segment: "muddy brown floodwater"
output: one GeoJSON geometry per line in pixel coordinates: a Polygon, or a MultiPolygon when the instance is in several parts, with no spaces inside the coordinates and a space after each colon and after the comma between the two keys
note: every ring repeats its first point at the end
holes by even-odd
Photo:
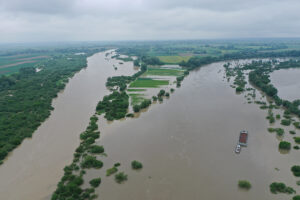
{"type": "MultiPolygon", "coordinates": [[[[238,199],[249,200],[258,199],[268,200],[291,199],[291,196],[282,194],[274,195],[270,193],[269,188],[270,183],[277,181],[283,182],[300,192],[296,184],[297,180],[290,171],[290,167],[295,164],[300,164],[299,157],[300,153],[293,149],[287,154],[283,154],[278,151],[278,138],[267,131],[269,124],[265,118],[267,114],[267,110],[260,110],[257,104],[248,104],[243,95],[236,95],[234,90],[224,78],[223,63],[215,63],[191,72],[182,83],[182,87],[175,90],[169,99],[165,99],[162,104],[157,103],[150,106],[147,112],[142,112],[139,117],[107,123],[103,118],[99,120],[99,128],[101,132],[101,136],[97,143],[104,146],[107,156],[101,158],[105,164],[101,170],[88,170],[84,177],[86,185],[90,179],[101,176],[102,180],[100,187],[96,189],[99,199],[110,200],[179,200],[186,199],[191,200],[206,199],[210,200],[229,199],[238,199]],[[112,177],[105,177],[106,169],[111,168],[116,161],[121,163],[119,170],[128,174],[128,181],[123,184],[117,184],[112,177]],[[239,136],[239,131],[244,129],[249,131],[248,147],[242,149],[239,155],[233,152],[239,136]],[[248,191],[238,190],[237,181],[243,179],[249,180],[253,187],[248,191]],[[130,166],[131,160],[140,160],[145,167],[139,171],[133,171],[130,166]]],[[[89,118],[94,112],[97,102],[108,92],[105,87],[105,82],[108,76],[134,74],[132,62],[119,65],[119,61],[104,58],[106,53],[100,53],[88,58],[88,67],[75,75],[67,85],[65,89],[53,102],[55,109],[48,120],[37,130],[32,139],[25,140],[20,147],[14,151],[0,168],[0,199],[11,200],[26,200],[49,199],[63,173],[63,167],[71,162],[73,153],[79,142],[79,134],[88,126],[89,118]],[[118,70],[114,70],[113,65],[117,66],[118,70]]],[[[292,141],[292,135],[286,134],[284,140],[292,141]]],[[[262,96],[257,91],[257,100],[262,96]]]]}
{"type": "MultiPolygon", "coordinates": [[[[235,90],[224,79],[223,63],[214,63],[192,72],[185,79],[182,83],[182,87],[176,90],[168,100],[164,100],[163,104],[158,104],[151,105],[148,111],[143,113],[137,118],[108,123],[104,120],[99,120],[99,126],[101,133],[99,144],[103,145],[108,156],[101,158],[105,166],[100,170],[89,170],[85,176],[86,184],[91,178],[102,177],[102,184],[95,190],[99,195],[99,199],[120,200],[179,200],[186,199],[190,200],[207,199],[211,200],[228,199],[239,199],[248,200],[259,199],[268,200],[291,199],[292,195],[280,194],[275,195],[270,193],[269,186],[274,181],[283,182],[299,191],[295,178],[290,171],[290,167],[295,164],[300,164],[299,158],[300,152],[293,150],[287,154],[281,154],[278,150],[279,141],[274,134],[268,133],[269,122],[264,118],[268,115],[266,110],[260,110],[257,104],[248,104],[243,95],[236,95],[235,90]],[[116,184],[113,176],[105,177],[105,170],[112,167],[115,162],[121,162],[119,170],[128,174],[128,181],[122,184],[116,184]],[[239,156],[233,152],[238,140],[239,132],[244,129],[249,131],[248,147],[243,148],[239,156]],[[238,180],[249,180],[253,187],[248,191],[241,190],[237,186],[238,180]],[[139,171],[132,170],[130,164],[133,159],[143,162],[144,168],[139,171]]],[[[292,140],[290,135],[286,134],[285,139],[292,140]]],[[[257,98],[262,97],[257,91],[257,98]]]]}
{"type": "Polygon", "coordinates": [[[133,67],[133,63],[129,61],[120,66],[118,60],[110,59],[105,59],[105,53],[98,53],[88,58],[88,67],[83,69],[72,78],[66,86],[65,90],[59,94],[57,98],[53,101],[54,110],[49,118],[40,126],[31,139],[26,139],[18,148],[13,151],[3,165],[0,166],[0,200],[28,200],[49,199],[56,186],[63,174],[63,169],[66,165],[71,163],[75,149],[79,143],[79,135],[87,127],[90,117],[95,111],[96,104],[103,98],[103,96],[109,93],[105,86],[105,82],[109,76],[124,75],[131,75],[136,72],[133,67]],[[119,70],[114,70],[114,64],[119,70]]]}
{"type": "Polygon", "coordinates": [[[299,79],[300,75],[300,69],[295,68],[293,69],[285,69],[277,70],[271,73],[270,74],[270,78],[271,82],[278,90],[278,96],[281,98],[291,101],[293,101],[297,99],[300,99],[300,83],[299,79]]]}

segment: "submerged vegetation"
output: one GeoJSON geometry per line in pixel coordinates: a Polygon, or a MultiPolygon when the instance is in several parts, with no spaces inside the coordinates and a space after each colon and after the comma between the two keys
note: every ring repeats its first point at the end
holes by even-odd
{"type": "Polygon", "coordinates": [[[95,188],[99,186],[101,182],[101,178],[97,178],[93,179],[89,182],[91,186],[95,188]]]}
{"type": "Polygon", "coordinates": [[[131,162],[132,169],[139,169],[143,168],[143,167],[142,163],[139,162],[135,160],[131,162]]]}
{"type": "Polygon", "coordinates": [[[300,177],[300,166],[296,165],[293,165],[295,166],[292,166],[291,171],[292,171],[294,176],[299,177],[300,177]]]}
{"type": "Polygon", "coordinates": [[[115,179],[117,183],[124,183],[122,182],[127,181],[128,177],[127,179],[128,175],[127,175],[123,172],[121,172],[115,175],[115,179]]]}
{"type": "Polygon", "coordinates": [[[238,183],[239,188],[246,189],[248,190],[252,187],[250,182],[246,180],[239,180],[238,183]]]}
{"type": "Polygon", "coordinates": [[[83,177],[85,173],[85,168],[91,168],[100,169],[103,165],[103,161],[96,159],[98,157],[89,153],[93,152],[93,154],[99,154],[104,152],[104,149],[100,146],[94,145],[96,139],[100,137],[100,133],[98,130],[98,126],[96,122],[98,119],[95,115],[90,118],[90,122],[88,126],[84,132],[80,134],[81,141],[79,146],[76,150],[73,161],[72,163],[64,168],[64,175],[59,183],[58,182],[57,188],[53,194],[51,200],[70,199],[82,200],[87,199],[94,199],[98,196],[95,193],[94,187],[98,187],[101,182],[101,178],[92,179],[90,182],[91,188],[82,189],[81,186],[84,182],[83,177]]]}
{"type": "Polygon", "coordinates": [[[109,176],[117,172],[118,170],[118,168],[114,166],[113,167],[106,170],[106,176],[109,176]]]}
{"type": "Polygon", "coordinates": [[[272,133],[272,132],[276,132],[278,136],[282,136],[284,133],[284,129],[280,128],[268,128],[268,131],[272,133]]]}
{"type": "MultiPolygon", "coordinates": [[[[287,113],[291,113],[296,115],[300,118],[300,112],[299,108],[300,104],[300,100],[296,100],[292,102],[291,102],[287,100],[282,100],[277,94],[277,89],[270,83],[269,74],[271,72],[274,70],[284,69],[291,68],[299,68],[300,66],[300,61],[291,60],[287,61],[281,62],[274,67],[272,67],[272,63],[270,62],[254,62],[254,61],[250,64],[245,66],[245,69],[255,69],[249,73],[249,80],[251,83],[259,88],[275,101],[276,105],[278,106],[282,105],[286,110],[287,113]]],[[[289,126],[291,122],[291,121],[287,119],[283,119],[281,123],[284,125],[289,126]]],[[[286,117],[289,115],[285,115],[286,117]]]]}
{"type": "Polygon", "coordinates": [[[271,193],[275,194],[280,193],[293,194],[297,192],[291,187],[286,186],[284,183],[278,182],[274,182],[270,185],[270,189],[271,193]]]}
{"type": "MultiPolygon", "coordinates": [[[[132,76],[124,76],[112,77],[107,80],[106,86],[113,91],[97,104],[97,114],[103,114],[107,120],[121,119],[128,115],[129,95],[126,93],[127,86],[131,87],[127,91],[139,92],[137,88],[158,88],[169,84],[168,80],[157,80],[137,77],[144,73],[151,75],[172,75],[177,76],[176,81],[177,87],[180,87],[185,75],[195,68],[218,61],[234,59],[260,57],[271,57],[300,56],[300,51],[290,50],[282,44],[263,44],[257,45],[253,44],[233,45],[215,43],[210,45],[193,41],[193,45],[186,46],[184,42],[171,49],[167,44],[162,45],[156,44],[152,46],[148,44],[131,46],[121,46],[117,51],[129,55],[135,55],[139,57],[134,62],[135,66],[140,66],[141,71],[132,76]],[[149,68],[147,71],[147,65],[164,65],[164,59],[159,59],[156,55],[165,56],[176,56],[184,57],[179,61],[184,70],[176,71],[168,69],[160,70],[149,68]],[[182,52],[189,55],[179,56],[182,52]]],[[[51,101],[65,85],[69,77],[86,66],[86,57],[95,51],[91,50],[85,55],[76,56],[72,55],[66,55],[54,57],[46,62],[41,72],[37,72],[31,68],[22,69],[18,74],[7,77],[0,78],[0,133],[5,133],[0,135],[0,164],[8,152],[17,146],[26,137],[31,137],[33,132],[49,115],[52,109],[51,101]]],[[[104,148],[94,144],[100,136],[97,124],[97,115],[90,118],[90,124],[80,136],[81,142],[74,155],[73,162],[64,168],[64,175],[58,184],[57,188],[52,197],[53,200],[64,199],[96,199],[95,188],[101,184],[101,178],[92,179],[89,183],[92,187],[83,189],[85,170],[90,168],[99,169],[103,166],[100,156],[104,154],[104,148]]],[[[299,65],[299,63],[287,63],[281,64],[274,67],[270,64],[253,63],[238,71],[228,71],[229,75],[232,72],[236,75],[234,82],[237,93],[247,91],[245,78],[241,70],[252,70],[249,75],[249,81],[273,99],[277,106],[284,106],[290,113],[300,116],[299,106],[300,101],[291,102],[280,99],[277,95],[277,90],[270,82],[268,73],[275,69],[286,68],[299,65]]],[[[293,189],[281,183],[271,183],[270,190],[274,193],[294,193],[293,189]]],[[[128,179],[124,172],[118,172],[118,166],[114,166],[106,171],[108,175],[115,174],[115,179],[119,184],[128,179]]],[[[145,99],[133,106],[135,113],[151,105],[151,100],[145,99]]],[[[167,97],[171,94],[161,90],[153,100],[163,101],[163,97],[167,97]]],[[[263,104],[262,108],[269,109],[269,120],[271,124],[276,121],[269,105],[263,104]]],[[[247,181],[239,181],[239,187],[250,189],[251,184],[247,181]]],[[[268,130],[281,136],[285,132],[279,128],[268,130]]],[[[282,141],[282,149],[290,149],[291,143],[282,141]]],[[[125,62],[133,59],[130,57],[124,58],[117,57],[125,62]]],[[[286,114],[282,124],[289,124],[288,119],[286,114]]],[[[136,161],[134,167],[141,168],[142,164],[136,161]]],[[[293,122],[295,128],[300,128],[299,122],[293,122]]],[[[281,118],[276,115],[276,120],[281,118]]],[[[171,60],[176,58],[167,58],[171,60]]],[[[255,94],[253,91],[253,99],[255,94]]]]}
{"type": "Polygon", "coordinates": [[[291,143],[286,141],[281,141],[279,144],[279,149],[286,150],[290,150],[291,148],[291,143]]]}

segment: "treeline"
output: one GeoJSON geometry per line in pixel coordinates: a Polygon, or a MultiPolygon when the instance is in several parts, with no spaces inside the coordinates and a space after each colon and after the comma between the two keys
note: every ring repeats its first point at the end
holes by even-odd
{"type": "Polygon", "coordinates": [[[160,58],[149,56],[144,56],[146,55],[142,56],[140,57],[142,58],[140,58],[143,63],[147,65],[161,65],[165,64],[163,62],[158,59],[160,58]]]}
{"type": "Polygon", "coordinates": [[[61,199],[77,200],[94,199],[98,197],[95,193],[95,188],[99,186],[101,182],[101,178],[96,178],[89,181],[90,187],[85,186],[85,190],[81,188],[84,183],[84,179],[83,177],[86,173],[85,169],[91,169],[89,168],[99,169],[103,167],[103,162],[97,159],[97,155],[104,153],[104,148],[95,144],[95,140],[100,137],[100,132],[98,131],[98,127],[97,123],[98,119],[95,115],[90,118],[90,122],[88,126],[84,132],[80,134],[80,139],[81,141],[79,147],[77,147],[72,163],[64,168],[64,175],[59,182],[55,191],[52,195],[51,200],[63,200],[61,199]]]}
{"type": "Polygon", "coordinates": [[[53,108],[51,104],[53,98],[57,97],[57,93],[64,88],[67,81],[74,73],[85,67],[87,63],[86,58],[94,53],[94,50],[87,50],[85,55],[64,54],[55,56],[42,62],[40,66],[43,66],[41,72],[36,72],[35,68],[31,67],[21,69],[19,73],[8,76],[2,76],[0,79],[0,164],[10,151],[11,151],[27,137],[31,137],[33,133],[50,114],[50,112],[53,108]]]}
{"type": "MultiPolygon", "coordinates": [[[[270,83],[269,75],[267,74],[265,74],[265,72],[263,68],[259,68],[259,69],[252,71],[249,74],[249,81],[254,85],[258,87],[269,96],[273,98],[276,96],[277,96],[277,92],[278,92],[276,88],[270,83]]],[[[276,104],[280,104],[279,102],[276,104]]]]}
{"type": "Polygon", "coordinates": [[[191,70],[204,65],[219,61],[219,58],[215,57],[212,57],[208,56],[204,57],[194,56],[195,57],[191,57],[187,62],[183,61],[179,64],[179,65],[184,67],[188,69],[189,70],[191,70]]]}
{"type": "Polygon", "coordinates": [[[292,50],[275,52],[276,51],[268,52],[264,52],[256,50],[245,50],[241,51],[232,53],[225,53],[224,55],[220,56],[220,60],[227,60],[240,59],[259,58],[265,58],[282,57],[296,57],[300,56],[300,51],[296,50],[292,50]]]}
{"type": "Polygon", "coordinates": [[[288,68],[296,68],[300,67],[299,61],[289,60],[291,61],[286,61],[278,64],[272,69],[270,66],[266,68],[261,66],[258,62],[254,63],[255,62],[252,63],[253,67],[254,67],[256,63],[256,69],[250,72],[249,75],[249,79],[250,83],[251,83],[260,89],[273,99],[275,101],[276,105],[280,106],[281,105],[287,109],[287,112],[292,113],[300,117],[300,112],[299,108],[300,104],[300,100],[296,100],[291,102],[290,101],[281,99],[277,94],[278,92],[276,88],[269,82],[271,82],[269,78],[269,73],[276,69],[276,70],[288,68]]]}
{"type": "Polygon", "coordinates": [[[104,117],[108,120],[112,121],[113,120],[115,119],[116,120],[123,118],[126,116],[129,105],[129,96],[125,93],[127,92],[121,92],[115,91],[111,94],[106,96],[104,96],[103,100],[99,102],[96,108],[97,113],[100,114],[105,113],[104,117]]]}
{"type": "MultiPolygon", "coordinates": [[[[183,61],[179,65],[191,70],[201,66],[215,62],[221,61],[232,60],[240,59],[259,58],[267,58],[288,57],[299,57],[300,55],[300,51],[292,50],[288,51],[278,52],[269,52],[249,51],[242,51],[233,53],[229,53],[219,56],[215,57],[207,56],[204,57],[196,56],[191,57],[187,62],[183,61]]],[[[283,63],[281,68],[288,68],[292,65],[287,65],[287,63],[283,63]]],[[[298,66],[300,65],[299,62],[295,61],[293,62],[297,62],[298,66]]]]}

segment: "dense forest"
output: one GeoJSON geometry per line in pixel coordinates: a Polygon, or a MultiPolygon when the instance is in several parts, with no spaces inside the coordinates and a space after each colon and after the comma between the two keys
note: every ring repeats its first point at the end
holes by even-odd
{"type": "MultiPolygon", "coordinates": [[[[0,159],[1,163],[8,153],[21,143],[24,138],[31,137],[33,133],[50,114],[50,112],[53,108],[51,104],[53,98],[57,97],[57,93],[64,88],[66,83],[68,82],[68,78],[72,76],[82,68],[86,67],[87,62],[86,58],[92,54],[101,50],[102,49],[85,49],[85,54],[81,55],[75,55],[72,49],[70,53],[57,54],[39,64],[41,71],[37,72],[36,67],[29,67],[20,69],[19,73],[16,73],[9,76],[1,76],[0,79],[0,159]]],[[[68,52],[67,49],[62,52],[68,52]]]]}

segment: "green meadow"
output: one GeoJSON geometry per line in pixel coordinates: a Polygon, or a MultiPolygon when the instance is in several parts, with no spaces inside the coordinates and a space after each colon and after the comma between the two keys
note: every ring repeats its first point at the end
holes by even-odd
{"type": "Polygon", "coordinates": [[[175,55],[173,56],[158,56],[158,57],[162,62],[170,64],[175,64],[179,63],[183,61],[188,61],[191,56],[181,56],[175,55]]]}
{"type": "Polygon", "coordinates": [[[129,94],[129,95],[131,99],[131,105],[135,105],[139,104],[145,100],[144,96],[145,95],[136,93],[133,93],[129,94]]]}
{"type": "Polygon", "coordinates": [[[182,76],[184,74],[184,70],[175,69],[171,69],[155,68],[148,68],[148,69],[144,74],[145,76],[149,75],[162,76],[182,76]]]}
{"type": "Polygon", "coordinates": [[[146,91],[146,89],[133,89],[131,88],[126,90],[129,92],[137,92],[146,91]]]}
{"type": "Polygon", "coordinates": [[[156,80],[149,78],[139,78],[133,82],[128,86],[131,88],[155,88],[159,87],[163,85],[167,85],[169,84],[169,80],[156,80]]]}

